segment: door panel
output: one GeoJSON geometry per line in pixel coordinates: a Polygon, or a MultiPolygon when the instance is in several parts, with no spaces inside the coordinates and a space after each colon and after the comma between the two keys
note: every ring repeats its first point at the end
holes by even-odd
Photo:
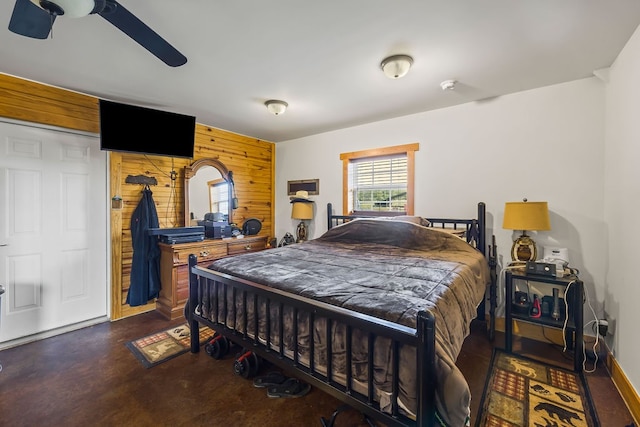
{"type": "Polygon", "coordinates": [[[8,268],[8,279],[6,283],[9,285],[5,292],[5,296],[8,306],[8,312],[17,313],[23,311],[38,309],[41,305],[41,260],[39,255],[27,254],[7,257],[6,261],[8,268]]]}
{"type": "Polygon", "coordinates": [[[0,122],[0,246],[0,266],[0,281],[5,287],[0,314],[0,342],[7,341],[100,317],[106,316],[108,296],[107,265],[107,222],[106,154],[100,151],[97,137],[10,123],[0,122]]]}
{"type": "Polygon", "coordinates": [[[6,232],[8,237],[15,238],[33,238],[40,235],[41,218],[39,216],[41,212],[39,208],[42,197],[40,189],[41,175],[38,171],[7,169],[6,172],[8,176],[8,184],[6,188],[7,194],[6,214],[9,222],[6,232]]]}

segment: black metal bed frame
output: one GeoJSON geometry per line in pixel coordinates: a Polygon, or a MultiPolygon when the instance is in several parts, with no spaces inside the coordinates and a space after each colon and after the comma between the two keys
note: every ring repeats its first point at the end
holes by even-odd
{"type": "MultiPolygon", "coordinates": [[[[189,298],[184,312],[192,331],[199,331],[199,325],[206,325],[215,330],[217,336],[229,340],[296,377],[335,397],[370,419],[379,421],[388,426],[435,426],[435,319],[431,313],[424,311],[418,313],[415,329],[293,294],[197,266],[197,256],[189,255],[189,298]],[[373,384],[373,346],[376,338],[388,338],[392,346],[392,381],[390,414],[381,410],[375,398],[375,390],[373,384]],[[398,405],[399,388],[399,352],[402,345],[414,346],[417,350],[416,377],[418,381],[416,419],[411,419],[402,413],[398,405]],[[298,352],[298,317],[301,312],[308,313],[310,331],[314,331],[314,321],[319,318],[326,319],[325,334],[327,343],[326,352],[326,365],[320,371],[314,362],[315,350],[312,338],[309,343],[309,361],[306,365],[300,362],[298,352]],[[367,392],[363,394],[355,390],[352,380],[352,356],[351,351],[352,333],[355,329],[366,332],[368,339],[367,392]],[[345,384],[337,381],[332,363],[332,328],[333,324],[344,324],[346,329],[346,361],[345,384]],[[295,345],[292,352],[285,353],[283,319],[285,307],[292,308],[294,319],[293,341],[295,345]],[[262,337],[259,332],[258,298],[266,302],[265,330],[262,337]],[[278,330],[272,330],[270,313],[275,306],[278,314],[278,330]],[[208,300],[213,308],[207,318],[203,315],[202,300],[208,300]],[[226,320],[230,317],[235,320],[233,324],[244,324],[243,331],[228,326],[226,320]],[[255,314],[252,324],[248,324],[247,309],[252,307],[255,314]],[[241,301],[242,309],[237,309],[236,305],[227,303],[228,296],[234,301],[241,301]],[[238,311],[242,313],[242,322],[238,322],[238,311]]],[[[478,219],[429,219],[433,226],[439,224],[465,228],[468,241],[475,241],[476,246],[484,255],[486,242],[484,203],[478,203],[478,219]]],[[[330,227],[352,219],[357,216],[332,215],[331,204],[327,204],[330,227]]],[[[191,353],[197,353],[200,348],[199,333],[191,333],[191,353]]],[[[491,301],[491,326],[488,336],[493,340],[495,297],[491,301]]],[[[484,322],[484,299],[477,313],[484,322]]],[[[335,418],[343,408],[338,408],[327,425],[332,425],[335,418]]],[[[495,295],[495,281],[491,286],[495,295]]],[[[326,421],[322,419],[323,425],[327,426],[326,421]]]]}

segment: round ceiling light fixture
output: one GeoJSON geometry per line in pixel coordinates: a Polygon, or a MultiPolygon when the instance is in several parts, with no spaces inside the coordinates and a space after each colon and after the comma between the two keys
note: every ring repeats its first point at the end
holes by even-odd
{"type": "Polygon", "coordinates": [[[278,100],[269,100],[264,103],[267,108],[268,111],[275,115],[279,115],[285,112],[287,107],[288,107],[288,103],[284,101],[278,100]]]}
{"type": "Polygon", "coordinates": [[[402,77],[407,74],[413,63],[413,57],[406,55],[394,55],[384,59],[380,64],[381,68],[386,76],[393,79],[397,79],[402,77]]]}

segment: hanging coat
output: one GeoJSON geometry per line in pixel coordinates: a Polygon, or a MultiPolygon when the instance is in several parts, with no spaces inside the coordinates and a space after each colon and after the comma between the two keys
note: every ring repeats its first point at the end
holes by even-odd
{"type": "Polygon", "coordinates": [[[150,189],[147,185],[142,192],[142,198],[132,215],[130,228],[132,239],[133,252],[130,279],[130,284],[127,296],[126,303],[132,306],[144,305],[150,300],[158,297],[160,289],[160,250],[157,236],[149,234],[149,228],[159,228],[159,222],[155,204],[150,189]]]}

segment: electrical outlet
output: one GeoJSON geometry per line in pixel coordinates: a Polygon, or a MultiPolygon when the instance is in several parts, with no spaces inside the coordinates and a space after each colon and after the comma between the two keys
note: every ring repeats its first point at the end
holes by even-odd
{"type": "Polygon", "coordinates": [[[607,334],[608,330],[608,321],[605,319],[601,319],[597,321],[598,327],[598,331],[599,335],[603,336],[604,338],[607,334]]]}

